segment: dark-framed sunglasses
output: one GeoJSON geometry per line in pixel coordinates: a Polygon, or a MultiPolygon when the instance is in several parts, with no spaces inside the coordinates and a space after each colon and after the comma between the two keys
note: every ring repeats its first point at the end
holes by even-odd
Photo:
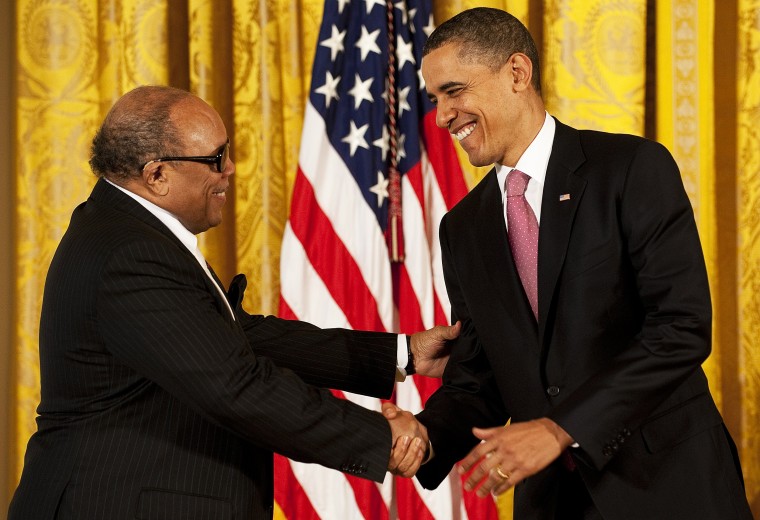
{"type": "Polygon", "coordinates": [[[223,172],[229,158],[230,142],[228,137],[226,142],[219,150],[217,154],[208,156],[190,156],[164,157],[151,160],[143,165],[142,170],[151,164],[157,162],[182,161],[196,162],[209,164],[213,164],[217,172],[219,173],[223,172]]]}

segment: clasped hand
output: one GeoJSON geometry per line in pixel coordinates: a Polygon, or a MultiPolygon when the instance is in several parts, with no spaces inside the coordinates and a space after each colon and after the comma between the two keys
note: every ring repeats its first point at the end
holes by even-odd
{"type": "MultiPolygon", "coordinates": [[[[383,414],[390,424],[392,435],[392,449],[387,471],[405,477],[414,476],[424,460],[427,452],[429,442],[426,428],[418,422],[412,413],[404,410],[387,401],[382,407],[383,414]]],[[[458,337],[461,330],[461,323],[458,322],[451,326],[438,326],[412,335],[410,342],[415,371],[419,374],[430,377],[441,377],[449,357],[450,351],[449,341],[458,337]]]]}
{"type": "Polygon", "coordinates": [[[408,477],[414,476],[424,460],[428,444],[427,429],[409,412],[401,409],[390,402],[382,404],[382,413],[390,424],[393,442],[388,467],[388,471],[399,476],[408,477]]]}

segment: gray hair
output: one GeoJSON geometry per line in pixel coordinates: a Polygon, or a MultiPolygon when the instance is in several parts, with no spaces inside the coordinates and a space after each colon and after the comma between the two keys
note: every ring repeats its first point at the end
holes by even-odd
{"type": "Polygon", "coordinates": [[[127,93],[116,102],[107,115],[93,139],[89,163],[94,174],[115,181],[121,181],[140,176],[143,165],[150,160],[163,156],[179,155],[182,141],[178,130],[171,120],[171,111],[178,103],[192,96],[189,92],[171,87],[163,86],[141,86],[127,93]]]}

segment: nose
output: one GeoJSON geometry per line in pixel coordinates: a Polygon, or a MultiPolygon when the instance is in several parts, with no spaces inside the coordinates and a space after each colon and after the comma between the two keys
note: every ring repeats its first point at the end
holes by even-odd
{"type": "Polygon", "coordinates": [[[439,101],[436,107],[436,123],[439,128],[448,128],[452,120],[456,117],[456,113],[451,107],[448,103],[443,102],[439,100],[439,101]]]}
{"type": "Polygon", "coordinates": [[[228,177],[234,174],[236,170],[236,167],[234,162],[231,157],[228,157],[223,172],[222,170],[222,175],[226,177],[228,177]]]}

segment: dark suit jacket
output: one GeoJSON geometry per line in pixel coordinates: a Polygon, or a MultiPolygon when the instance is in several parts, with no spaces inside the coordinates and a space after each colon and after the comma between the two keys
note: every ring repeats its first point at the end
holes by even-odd
{"type": "Polygon", "coordinates": [[[396,363],[396,335],[320,329],[308,324],[246,314],[241,308],[243,281],[238,277],[229,298],[238,318],[233,321],[217,290],[193,257],[166,227],[135,201],[101,179],[86,202],[77,208],[50,266],[43,301],[40,334],[41,396],[37,431],[29,441],[22,478],[10,508],[9,519],[263,519],[272,517],[273,491],[272,452],[382,482],[391,448],[390,427],[381,415],[339,399],[306,383],[385,397],[392,393],[396,363]]]}
{"type": "MultiPolygon", "coordinates": [[[[637,137],[576,130],[558,122],[543,193],[538,252],[538,326],[532,314],[511,257],[496,174],[494,170],[443,218],[440,229],[445,278],[454,319],[463,320],[464,328],[444,375],[444,386],[429,400],[419,418],[427,426],[436,457],[417,474],[424,487],[436,487],[453,464],[465,456],[477,441],[469,429],[549,417],[571,434],[581,447],[572,450],[581,476],[604,519],[713,519],[750,518],[734,447],[711,396],[701,365],[711,350],[711,308],[707,277],[693,213],[674,160],[662,145],[637,137]]],[[[559,471],[565,471],[559,461],[515,488],[515,519],[552,519],[559,471]]]]}

